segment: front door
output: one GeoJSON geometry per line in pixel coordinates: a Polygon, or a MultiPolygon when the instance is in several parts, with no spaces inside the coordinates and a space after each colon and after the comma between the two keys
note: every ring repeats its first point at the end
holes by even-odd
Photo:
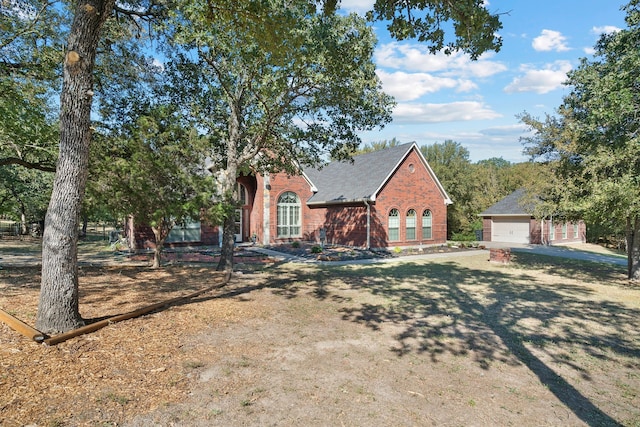
{"type": "Polygon", "coordinates": [[[242,209],[236,209],[234,213],[234,226],[235,242],[241,242],[243,241],[242,234],[242,209]]]}

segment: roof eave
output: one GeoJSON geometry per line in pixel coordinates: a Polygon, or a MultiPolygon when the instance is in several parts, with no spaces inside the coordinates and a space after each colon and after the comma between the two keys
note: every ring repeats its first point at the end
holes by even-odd
{"type": "Polygon", "coordinates": [[[481,213],[477,215],[483,217],[533,217],[533,215],[525,213],[481,213]]]}
{"type": "Polygon", "coordinates": [[[319,201],[307,202],[307,206],[311,207],[315,207],[336,205],[359,204],[365,204],[375,201],[375,197],[365,197],[367,198],[353,199],[344,199],[324,201],[319,201]]]}

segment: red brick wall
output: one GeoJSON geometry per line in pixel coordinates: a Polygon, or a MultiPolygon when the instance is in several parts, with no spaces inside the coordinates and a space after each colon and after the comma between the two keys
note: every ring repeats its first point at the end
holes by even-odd
{"type": "Polygon", "coordinates": [[[492,221],[491,217],[486,217],[484,218],[483,219],[483,241],[491,241],[492,239],[492,221]]]}
{"type": "MultiPolygon", "coordinates": [[[[134,226],[133,219],[129,218],[127,228],[128,233],[133,233],[133,246],[131,249],[141,250],[139,249],[154,249],[156,246],[154,234],[150,226],[144,225],[135,225],[135,229],[134,226]]],[[[200,241],[196,242],[184,242],[164,243],[166,248],[182,247],[195,245],[218,246],[219,244],[218,225],[208,225],[205,221],[201,221],[201,228],[200,241]]]]}
{"type": "Polygon", "coordinates": [[[391,209],[396,208],[400,214],[400,236],[398,241],[387,241],[385,246],[390,247],[399,246],[440,244],[446,242],[447,216],[447,208],[443,197],[436,184],[416,152],[412,151],[407,157],[380,192],[375,203],[376,210],[375,223],[381,224],[380,231],[384,230],[385,236],[376,235],[376,240],[387,240],[388,216],[391,209]],[[413,208],[416,212],[416,240],[406,240],[406,213],[413,208]],[[422,214],[425,209],[431,210],[432,216],[432,239],[427,240],[422,237],[422,214]],[[412,173],[409,165],[414,165],[412,173]]]}
{"type": "MultiPolygon", "coordinates": [[[[413,150],[378,195],[377,200],[371,205],[370,230],[370,247],[385,247],[439,244],[446,242],[446,206],[442,195],[418,154],[413,150]],[[388,242],[388,214],[393,207],[400,211],[400,240],[388,242]],[[410,208],[416,210],[416,239],[406,240],[406,215],[410,208]],[[432,239],[422,238],[422,212],[428,208],[432,214],[432,239]],[[411,171],[409,165],[414,166],[411,171]]],[[[271,243],[279,243],[289,239],[277,239],[277,201],[279,196],[286,191],[291,191],[297,194],[301,201],[302,221],[302,240],[319,242],[319,229],[325,228],[328,243],[360,247],[367,246],[367,205],[340,205],[310,209],[305,203],[313,194],[309,184],[303,176],[293,176],[289,177],[284,174],[276,174],[270,176],[270,231],[271,243]]],[[[259,177],[257,181],[256,202],[251,218],[252,225],[255,229],[258,236],[262,236],[262,206],[264,181],[259,177]]]]}
{"type": "Polygon", "coordinates": [[[543,235],[546,243],[555,244],[586,242],[586,224],[582,221],[578,221],[578,233],[574,235],[573,222],[567,222],[567,229],[566,238],[563,238],[563,223],[558,221],[553,221],[553,227],[555,231],[555,235],[553,240],[550,240],[550,236],[551,222],[548,220],[544,220],[544,226],[543,235]]]}
{"type": "Polygon", "coordinates": [[[530,229],[529,243],[532,244],[541,244],[542,242],[542,232],[541,223],[533,218],[530,220],[529,231],[530,229]]]}
{"type": "Polygon", "coordinates": [[[306,202],[313,194],[311,187],[307,180],[301,175],[288,177],[286,174],[274,174],[270,176],[270,204],[269,208],[270,218],[270,227],[269,232],[272,243],[279,243],[289,241],[289,238],[284,239],[278,238],[277,231],[277,202],[279,197],[284,193],[288,191],[296,193],[300,199],[301,207],[301,240],[316,240],[315,237],[316,230],[321,222],[323,215],[322,210],[315,209],[311,209],[307,206],[306,202]]]}

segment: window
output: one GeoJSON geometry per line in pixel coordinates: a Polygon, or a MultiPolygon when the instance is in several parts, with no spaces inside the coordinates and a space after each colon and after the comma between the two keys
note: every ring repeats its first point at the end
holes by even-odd
{"type": "Polygon", "coordinates": [[[166,243],[189,242],[199,242],[201,239],[201,224],[199,220],[194,222],[187,222],[181,225],[175,225],[171,230],[165,241],[166,243]]]}
{"type": "Polygon", "coordinates": [[[407,212],[406,219],[406,240],[416,240],[416,210],[411,209],[407,212]]]}
{"type": "Polygon", "coordinates": [[[564,223],[562,225],[562,239],[567,239],[567,225],[568,224],[564,223]]]}
{"type": "Polygon", "coordinates": [[[555,240],[555,225],[552,220],[551,222],[550,220],[549,227],[550,227],[549,232],[549,240],[551,241],[555,240]]]}
{"type": "Polygon", "coordinates": [[[579,227],[578,223],[574,223],[573,226],[573,238],[578,238],[579,236],[579,227]]]}
{"type": "Polygon", "coordinates": [[[245,186],[239,183],[236,184],[236,189],[237,193],[240,203],[242,206],[247,204],[247,201],[246,190],[245,186]]]}
{"type": "Polygon", "coordinates": [[[427,209],[423,211],[422,218],[422,238],[428,240],[432,239],[432,215],[431,211],[427,209]]]}
{"type": "Polygon", "coordinates": [[[388,229],[389,241],[399,241],[399,224],[400,226],[399,211],[396,209],[392,209],[389,214],[388,225],[388,229]]]}
{"type": "Polygon", "coordinates": [[[277,233],[279,238],[292,237],[296,237],[300,236],[301,226],[300,215],[301,215],[299,198],[294,192],[285,192],[279,197],[277,205],[277,233]]]}

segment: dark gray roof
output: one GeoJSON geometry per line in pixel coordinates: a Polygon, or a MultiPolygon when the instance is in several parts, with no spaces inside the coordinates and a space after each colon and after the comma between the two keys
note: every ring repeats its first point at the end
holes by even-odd
{"type": "MultiPolygon", "coordinates": [[[[413,147],[417,147],[416,143],[408,143],[352,157],[354,162],[332,162],[321,169],[304,169],[304,173],[318,191],[308,200],[308,204],[329,204],[370,201],[374,201],[377,193],[413,147]]],[[[448,201],[448,197],[441,187],[444,196],[448,201]]]]}
{"type": "Polygon", "coordinates": [[[518,189],[479,214],[479,216],[496,216],[500,215],[507,216],[531,216],[533,212],[533,207],[531,201],[526,198],[526,193],[524,189],[518,189]]]}

